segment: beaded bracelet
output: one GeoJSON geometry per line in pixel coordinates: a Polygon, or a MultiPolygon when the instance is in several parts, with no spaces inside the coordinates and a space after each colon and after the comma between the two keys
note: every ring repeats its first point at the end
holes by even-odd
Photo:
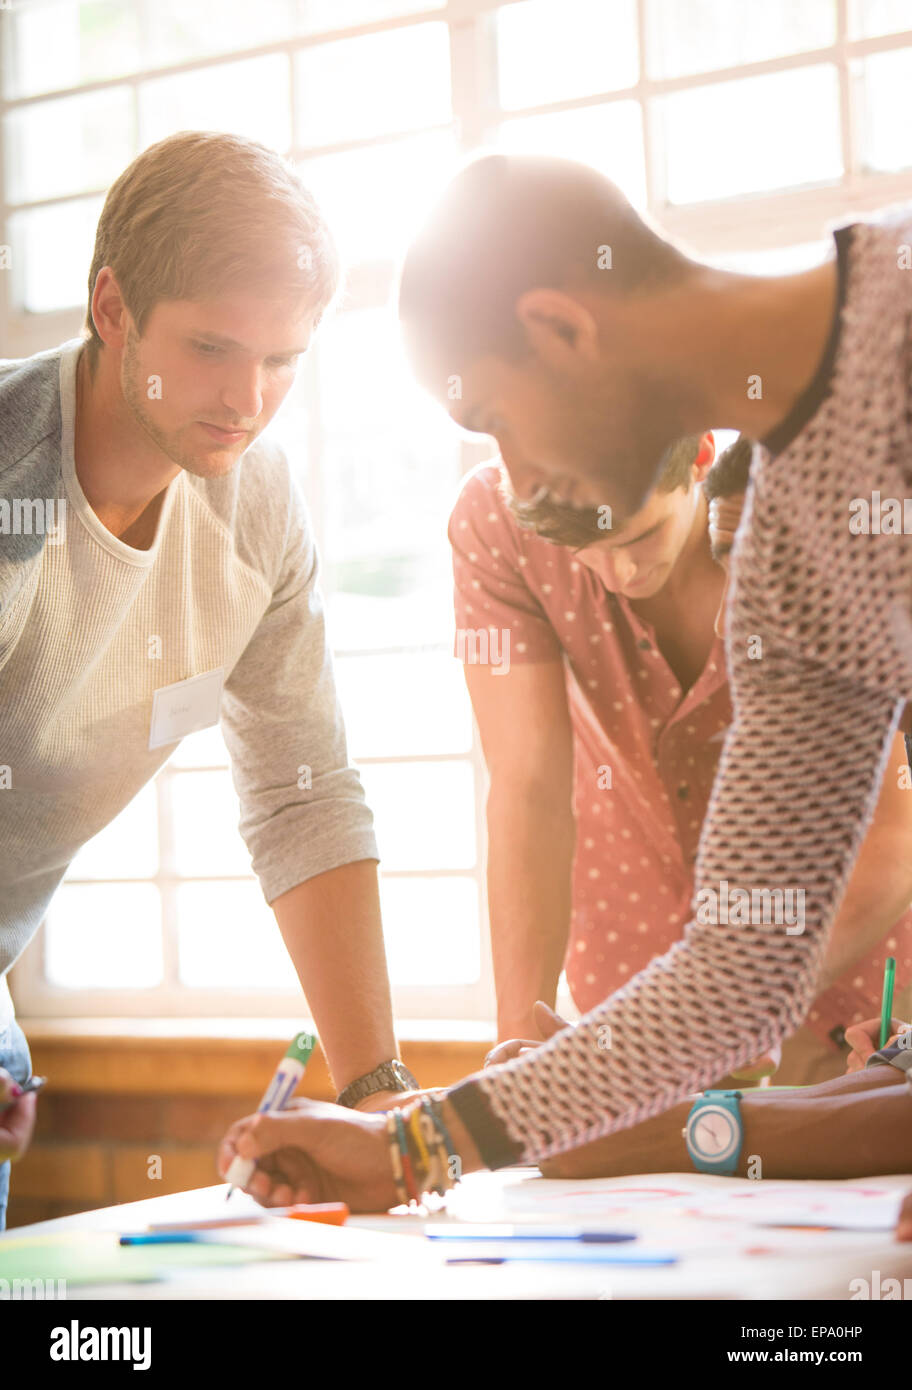
{"type": "Polygon", "coordinates": [[[408,1200],[418,1202],[420,1198],[419,1186],[416,1181],[410,1153],[405,1125],[400,1110],[396,1109],[391,1112],[395,1122],[399,1146],[404,1183],[408,1193],[408,1200]]]}
{"type": "Polygon", "coordinates": [[[387,1112],[386,1126],[393,1176],[399,1202],[404,1205],[420,1202],[422,1193],[429,1192],[443,1196],[459,1179],[453,1176],[454,1170],[458,1172],[459,1159],[443,1117],[439,1101],[433,1097],[424,1097],[406,1112],[407,1124],[398,1108],[387,1112]]]}
{"type": "Polygon", "coordinates": [[[408,1205],[410,1199],[403,1180],[403,1169],[399,1135],[394,1111],[389,1111],[386,1118],[386,1126],[392,1171],[398,1199],[400,1204],[408,1205]]]}
{"type": "Polygon", "coordinates": [[[421,1107],[416,1107],[412,1110],[409,1120],[409,1129],[414,1138],[418,1153],[419,1162],[424,1171],[429,1172],[431,1167],[431,1156],[422,1131],[421,1121],[423,1112],[421,1107]]]}
{"type": "Polygon", "coordinates": [[[446,1177],[447,1167],[445,1146],[428,1109],[424,1105],[416,1113],[416,1118],[423,1131],[429,1155],[427,1190],[441,1196],[447,1189],[446,1177]]]}
{"type": "Polygon", "coordinates": [[[461,1162],[443,1117],[442,1106],[437,1096],[430,1096],[427,1102],[434,1122],[440,1134],[443,1145],[446,1152],[446,1167],[447,1173],[451,1180],[449,1185],[454,1185],[459,1179],[451,1176],[453,1169],[458,1173],[461,1169],[461,1162]]]}

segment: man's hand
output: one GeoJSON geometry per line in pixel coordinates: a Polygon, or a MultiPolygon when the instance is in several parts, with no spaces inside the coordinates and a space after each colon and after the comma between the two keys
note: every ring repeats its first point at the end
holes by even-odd
{"type": "Polygon", "coordinates": [[[0,1162],[8,1160],[16,1161],[23,1156],[29,1145],[35,1124],[37,1105],[37,1095],[31,1092],[23,1094],[21,1088],[4,1068],[0,1068],[0,1162]]]}
{"type": "Polygon", "coordinates": [[[534,1040],[526,1039],[511,1039],[496,1046],[485,1058],[484,1067],[497,1065],[536,1048],[556,1034],[573,1025],[559,1015],[543,1001],[538,1000],[533,1009],[533,1018],[539,1032],[539,1038],[534,1040]]]}
{"type": "Polygon", "coordinates": [[[774,1074],[781,1063],[782,1055],[782,1049],[781,1044],[777,1044],[769,1052],[751,1062],[746,1063],[730,1074],[733,1078],[740,1081],[758,1081],[774,1074]]]}
{"type": "MultiPolygon", "coordinates": [[[[845,1040],[853,1048],[847,1060],[847,1072],[854,1072],[862,1069],[871,1055],[880,1049],[880,1037],[881,1019],[877,1017],[849,1026],[845,1032],[845,1040]]],[[[893,1018],[890,1025],[890,1035],[886,1046],[894,1045],[898,1036],[912,1031],[912,1024],[893,1018]]]]}
{"type": "Polygon", "coordinates": [[[241,1119],[229,1129],[218,1150],[217,1168],[224,1179],[235,1156],[257,1161],[257,1168],[245,1190],[265,1207],[343,1200],[353,1212],[383,1212],[399,1204],[388,1151],[384,1120],[381,1115],[359,1114],[356,1110],[332,1104],[301,1099],[286,1111],[258,1113],[241,1119]]]}

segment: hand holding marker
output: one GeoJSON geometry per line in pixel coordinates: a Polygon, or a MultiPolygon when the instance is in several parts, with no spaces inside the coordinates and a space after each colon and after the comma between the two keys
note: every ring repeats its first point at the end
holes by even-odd
{"type": "MultiPolygon", "coordinates": [[[[303,1031],[295,1037],[278,1066],[272,1080],[257,1109],[257,1113],[283,1110],[291,1097],[303,1075],[316,1042],[315,1035],[303,1031]]],[[[256,1161],[235,1155],[225,1178],[230,1184],[226,1202],[236,1187],[245,1187],[250,1180],[256,1167],[256,1161]]]]}

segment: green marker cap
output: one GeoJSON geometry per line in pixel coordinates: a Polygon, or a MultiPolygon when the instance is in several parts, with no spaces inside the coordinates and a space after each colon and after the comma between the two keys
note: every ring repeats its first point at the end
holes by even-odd
{"type": "Polygon", "coordinates": [[[311,1033],[304,1031],[295,1036],[285,1053],[285,1057],[295,1060],[305,1067],[316,1044],[316,1037],[311,1033]]]}

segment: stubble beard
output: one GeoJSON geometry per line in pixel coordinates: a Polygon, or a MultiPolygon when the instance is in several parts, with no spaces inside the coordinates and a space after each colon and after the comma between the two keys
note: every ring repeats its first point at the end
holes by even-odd
{"type": "Polygon", "coordinates": [[[162,428],[155,419],[142,385],[137,336],[130,330],[124,348],[121,375],[123,398],[133,420],[142,431],[170,461],[192,475],[205,478],[220,477],[231,471],[238,459],[233,458],[226,464],[221,461],[221,456],[192,454],[181,448],[175,437],[162,428]]]}

